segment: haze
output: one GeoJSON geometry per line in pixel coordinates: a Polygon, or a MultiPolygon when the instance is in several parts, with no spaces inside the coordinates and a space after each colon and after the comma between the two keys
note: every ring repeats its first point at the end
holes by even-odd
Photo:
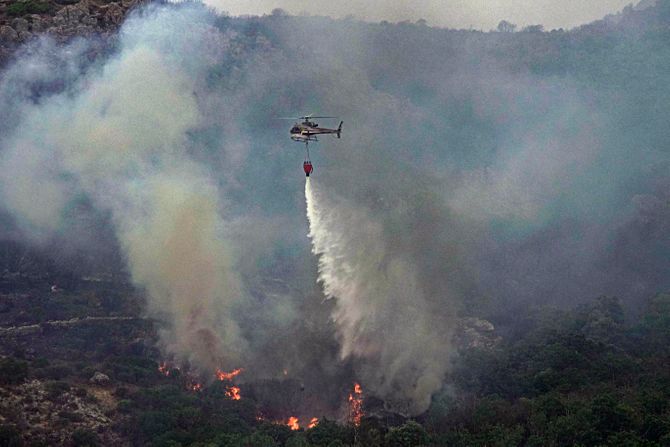
{"type": "Polygon", "coordinates": [[[80,256],[69,264],[79,276],[112,271],[108,262],[92,270],[95,253],[111,253],[146,298],[146,316],[160,322],[160,356],[212,380],[216,370],[244,369],[246,383],[294,380],[307,417],[317,414],[336,419],[354,380],[397,414],[422,415],[448,382],[459,349],[451,340],[463,317],[489,319],[506,335],[525,325],[524,316],[550,305],[562,309],[603,296],[616,297],[627,310],[645,309],[650,298],[670,288],[670,129],[666,124],[670,99],[668,24],[668,0],[656,7],[642,12],[625,11],[620,21],[565,33],[503,33],[449,32],[418,25],[382,26],[347,20],[296,16],[222,20],[200,3],[155,4],[127,19],[111,52],[89,59],[97,39],[82,39],[62,47],[47,39],[35,41],[1,73],[0,91],[0,202],[6,236],[59,255],[64,247],[80,256]],[[339,116],[344,122],[342,139],[322,137],[311,153],[315,171],[307,186],[301,169],[306,150],[288,139],[289,122],[275,118],[303,112],[339,116]],[[107,243],[97,235],[112,234],[107,243]]]}
{"type": "Polygon", "coordinates": [[[547,29],[562,28],[570,28],[599,19],[608,14],[615,13],[632,2],[628,0],[598,0],[586,2],[579,0],[420,0],[413,1],[385,0],[345,0],[334,2],[327,0],[230,0],[205,0],[206,4],[213,6],[232,15],[260,15],[269,13],[275,8],[281,8],[292,14],[326,15],[336,17],[352,16],[369,21],[377,21],[386,20],[395,22],[405,20],[415,21],[422,18],[428,21],[429,25],[457,28],[471,28],[487,30],[496,27],[500,20],[504,19],[522,26],[533,24],[543,24],[547,29]]]}

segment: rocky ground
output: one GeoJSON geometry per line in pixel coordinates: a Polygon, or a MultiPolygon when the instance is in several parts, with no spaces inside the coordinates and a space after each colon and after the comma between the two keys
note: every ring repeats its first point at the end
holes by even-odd
{"type": "MultiPolygon", "coordinates": [[[[125,389],[134,385],[118,378],[133,381],[137,359],[142,359],[143,367],[153,369],[157,352],[153,347],[155,340],[154,323],[141,317],[141,297],[123,281],[116,282],[94,278],[67,281],[53,277],[45,278],[5,274],[0,276],[0,427],[11,427],[17,431],[24,445],[86,445],[86,437],[94,437],[99,445],[127,445],[116,425],[124,418],[117,408],[125,389]]],[[[0,446],[4,440],[0,433],[0,446]]]]}
{"type": "Polygon", "coordinates": [[[479,349],[493,349],[501,343],[502,339],[496,332],[494,325],[487,320],[471,317],[460,318],[454,337],[456,345],[460,350],[479,349]]]}
{"type": "Polygon", "coordinates": [[[90,0],[73,1],[69,0],[0,0],[0,62],[6,61],[17,46],[43,35],[49,36],[59,42],[63,42],[78,36],[96,35],[101,37],[103,41],[113,35],[123,21],[128,12],[144,0],[122,0],[118,1],[90,0]]]}
{"type": "Polygon", "coordinates": [[[104,384],[94,384],[72,387],[64,382],[46,382],[35,379],[15,386],[0,388],[2,399],[0,403],[0,424],[11,424],[21,431],[23,439],[31,444],[58,445],[67,445],[74,438],[86,436],[82,433],[95,433],[104,445],[120,445],[124,442],[112,429],[112,416],[116,409],[118,401],[104,384]]]}

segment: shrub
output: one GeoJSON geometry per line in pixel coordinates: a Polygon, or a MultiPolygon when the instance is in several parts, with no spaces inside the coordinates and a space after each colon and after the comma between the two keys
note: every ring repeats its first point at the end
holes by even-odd
{"type": "Polygon", "coordinates": [[[73,422],[82,422],[83,418],[81,414],[75,413],[71,411],[65,410],[63,410],[58,413],[59,417],[66,422],[72,423],[73,422]]]}
{"type": "Polygon", "coordinates": [[[32,1],[23,2],[17,1],[8,6],[6,10],[7,14],[13,16],[22,16],[28,14],[38,14],[48,12],[50,8],[49,4],[46,2],[31,0],[32,1]]]}
{"type": "Polygon", "coordinates": [[[125,399],[129,397],[130,395],[130,390],[127,388],[122,386],[117,388],[116,388],[113,393],[114,396],[120,399],[125,399]]]}
{"type": "Polygon", "coordinates": [[[47,397],[51,400],[53,400],[59,397],[64,393],[70,390],[70,386],[67,383],[59,381],[54,381],[46,384],[45,387],[47,393],[47,397]]]}
{"type": "Polygon", "coordinates": [[[28,372],[28,364],[24,361],[16,359],[12,357],[7,357],[0,360],[0,384],[15,384],[23,382],[27,376],[28,372]]]}
{"type": "Polygon", "coordinates": [[[96,433],[88,429],[82,428],[78,428],[72,433],[71,440],[73,446],[78,447],[97,447],[100,443],[99,439],[96,433]]]}
{"type": "Polygon", "coordinates": [[[22,444],[22,442],[19,430],[13,425],[0,425],[0,445],[8,447],[20,447],[22,444]]]}
{"type": "Polygon", "coordinates": [[[85,388],[81,388],[77,387],[73,389],[73,394],[78,397],[82,398],[86,398],[88,396],[88,392],[85,388]]]}
{"type": "Polygon", "coordinates": [[[53,380],[60,380],[69,376],[73,374],[73,370],[70,366],[63,364],[54,364],[41,369],[37,375],[39,379],[40,378],[48,379],[53,380]]]}
{"type": "Polygon", "coordinates": [[[121,413],[125,413],[127,414],[131,412],[133,408],[133,404],[131,400],[123,399],[118,402],[117,406],[117,410],[121,413]]]}
{"type": "Polygon", "coordinates": [[[32,361],[32,367],[37,368],[44,368],[48,366],[49,366],[49,360],[43,357],[41,357],[32,361]]]}

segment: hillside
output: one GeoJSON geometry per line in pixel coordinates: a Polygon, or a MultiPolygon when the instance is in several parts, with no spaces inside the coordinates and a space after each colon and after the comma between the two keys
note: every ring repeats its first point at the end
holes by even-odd
{"type": "Polygon", "coordinates": [[[0,441],[7,445],[174,445],[271,446],[330,446],[339,439],[345,445],[433,446],[540,445],[665,445],[670,436],[668,357],[668,294],[651,299],[642,319],[628,322],[617,299],[601,298],[574,311],[557,313],[556,309],[537,309],[516,317],[516,333],[493,340],[491,323],[464,321],[460,336],[461,356],[447,382],[452,390],[436,396],[429,410],[416,419],[423,426],[405,422],[401,416],[384,413],[372,397],[364,394],[361,422],[338,425],[325,419],[315,428],[293,432],[289,427],[290,400],[300,400],[302,392],[291,380],[239,384],[240,401],[231,397],[227,382],[215,382],[193,389],[195,379],[162,362],[160,353],[154,347],[157,328],[153,322],[136,317],[140,303],[131,288],[115,282],[71,281],[69,288],[51,292],[50,282],[5,277],[4,292],[0,295],[2,356],[0,360],[0,441]]]}
{"type": "Polygon", "coordinates": [[[433,28],[424,22],[374,23],[314,16],[288,16],[279,9],[264,17],[226,17],[196,3],[75,2],[1,2],[0,162],[0,445],[117,445],[269,447],[333,447],[642,445],[652,447],[670,444],[670,294],[670,0],[644,3],[572,30],[543,30],[541,26],[487,32],[433,28]],[[305,113],[336,115],[344,124],[341,138],[322,136],[307,149],[288,139],[292,121],[276,118],[305,113]],[[306,181],[300,167],[310,156],[316,172],[306,181]]]}
{"type": "Polygon", "coordinates": [[[18,46],[45,35],[63,43],[77,37],[93,37],[105,39],[112,37],[122,23],[128,12],[140,2],[133,0],[113,2],[83,0],[77,1],[30,0],[26,1],[4,0],[0,3],[0,63],[4,64],[6,60],[18,46]]]}

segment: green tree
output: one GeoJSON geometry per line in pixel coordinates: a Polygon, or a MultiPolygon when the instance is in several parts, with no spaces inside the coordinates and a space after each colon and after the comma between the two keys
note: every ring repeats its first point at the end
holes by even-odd
{"type": "Polygon", "coordinates": [[[239,447],[276,447],[279,445],[271,436],[258,432],[256,432],[251,435],[245,438],[239,447]]]}
{"type": "Polygon", "coordinates": [[[670,294],[658,294],[650,300],[644,315],[644,326],[649,329],[662,334],[667,337],[670,333],[670,294]]]}
{"type": "Polygon", "coordinates": [[[521,445],[522,443],[524,431],[522,427],[518,425],[510,427],[499,424],[494,426],[477,436],[478,440],[478,445],[489,447],[515,447],[521,445]]]}
{"type": "Polygon", "coordinates": [[[517,27],[518,26],[506,20],[501,20],[503,21],[500,21],[497,27],[498,32],[503,32],[510,33],[514,32],[517,27]]]}
{"type": "Polygon", "coordinates": [[[590,412],[582,405],[571,408],[567,415],[561,416],[550,422],[546,432],[546,437],[552,440],[555,445],[597,445],[601,442],[599,434],[593,426],[590,412]]]}
{"type": "Polygon", "coordinates": [[[284,424],[280,424],[265,422],[259,426],[257,430],[259,432],[269,436],[276,441],[279,445],[284,445],[293,433],[289,427],[284,424]]]}
{"type": "Polygon", "coordinates": [[[346,429],[335,422],[324,418],[312,429],[308,430],[307,435],[309,442],[317,446],[327,447],[332,442],[338,440],[348,443],[350,437],[348,431],[346,429]]]}
{"type": "Polygon", "coordinates": [[[311,447],[312,445],[303,434],[295,434],[288,439],[285,444],[285,447],[311,447]]]}
{"type": "Polygon", "coordinates": [[[383,439],[382,435],[379,429],[374,427],[369,428],[365,429],[362,426],[359,431],[360,435],[359,442],[363,445],[367,447],[381,447],[383,439]]]}
{"type": "Polygon", "coordinates": [[[591,411],[593,416],[594,426],[599,432],[604,440],[609,436],[614,433],[622,431],[634,430],[638,425],[636,415],[633,409],[619,398],[611,394],[601,394],[594,399],[591,406],[591,411]]]}
{"type": "Polygon", "coordinates": [[[389,447],[414,447],[426,445],[429,440],[428,436],[423,426],[414,421],[410,421],[399,427],[393,428],[386,434],[386,442],[389,447]]]}
{"type": "Polygon", "coordinates": [[[647,445],[644,440],[639,435],[633,432],[627,431],[613,434],[607,438],[607,445],[611,446],[624,447],[637,447],[647,445]]]}

